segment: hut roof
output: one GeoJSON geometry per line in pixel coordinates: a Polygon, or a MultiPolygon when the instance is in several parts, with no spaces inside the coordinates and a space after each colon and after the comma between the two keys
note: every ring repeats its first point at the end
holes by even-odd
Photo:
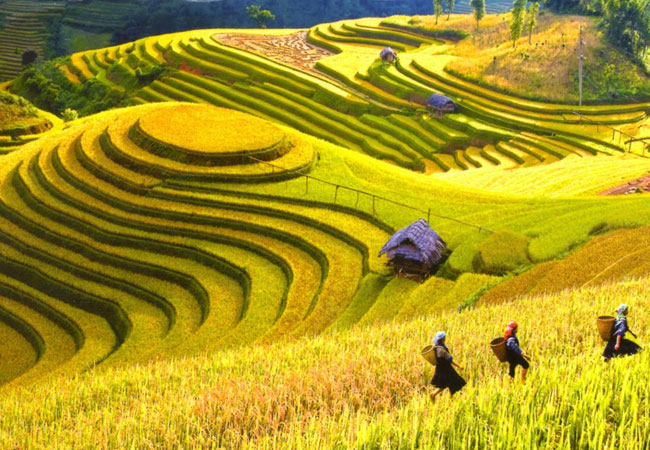
{"type": "Polygon", "coordinates": [[[380,57],[383,58],[390,54],[394,55],[395,56],[397,55],[396,51],[389,46],[388,46],[383,49],[382,49],[380,53],[380,57]]]}
{"type": "Polygon", "coordinates": [[[426,263],[431,267],[441,259],[446,248],[446,244],[436,232],[431,229],[427,221],[423,219],[419,219],[411,225],[396,232],[383,247],[379,253],[380,257],[385,252],[390,259],[399,256],[404,258],[426,263]]]}
{"type": "Polygon", "coordinates": [[[448,97],[441,94],[435,93],[431,95],[427,101],[427,104],[436,108],[441,108],[451,103],[453,106],[453,101],[448,97]]]}

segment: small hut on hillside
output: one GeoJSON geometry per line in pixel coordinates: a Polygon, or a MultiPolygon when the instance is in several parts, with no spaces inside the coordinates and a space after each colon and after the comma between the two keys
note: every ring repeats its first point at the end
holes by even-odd
{"type": "Polygon", "coordinates": [[[446,244],[436,232],[431,228],[426,220],[420,219],[410,225],[396,232],[379,252],[379,256],[386,254],[389,259],[387,264],[393,267],[395,276],[400,276],[417,280],[421,283],[431,275],[437,266],[446,256],[446,244]]]}
{"type": "Polygon", "coordinates": [[[392,63],[396,61],[397,59],[397,54],[395,50],[388,46],[383,49],[380,53],[381,60],[385,63],[392,63]]]}
{"type": "Polygon", "coordinates": [[[441,94],[435,93],[428,98],[427,103],[427,109],[433,113],[438,117],[442,117],[446,113],[453,113],[456,107],[453,101],[449,98],[441,94]]]}

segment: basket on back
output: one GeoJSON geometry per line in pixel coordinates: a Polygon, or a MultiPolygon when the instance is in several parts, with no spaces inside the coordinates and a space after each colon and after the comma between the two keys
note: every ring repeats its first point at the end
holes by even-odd
{"type": "Polygon", "coordinates": [[[506,341],[502,336],[491,341],[490,345],[492,350],[500,362],[507,362],[506,345],[506,341]]]}
{"type": "Polygon", "coordinates": [[[426,361],[435,366],[437,363],[437,359],[435,349],[435,347],[431,345],[424,347],[421,352],[421,354],[426,361]]]}
{"type": "Polygon", "coordinates": [[[599,333],[601,337],[605,341],[609,341],[611,337],[613,327],[615,322],[615,318],[611,316],[599,316],[597,320],[597,324],[599,333]]]}

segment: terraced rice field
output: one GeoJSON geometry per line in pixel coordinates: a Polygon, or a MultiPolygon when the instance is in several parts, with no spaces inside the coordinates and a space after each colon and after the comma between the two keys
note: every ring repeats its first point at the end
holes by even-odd
{"type": "Polygon", "coordinates": [[[95,32],[109,31],[110,32],[123,25],[133,11],[134,8],[132,2],[124,1],[115,1],[93,0],[92,1],[83,3],[69,3],[66,7],[64,23],[69,26],[95,32]]]}
{"type": "Polygon", "coordinates": [[[194,31],[147,38],[131,44],[73,55],[64,70],[81,79],[95,77],[119,90],[128,86],[135,70],[163,62],[175,69],[170,74],[130,93],[135,103],[176,100],[212,104],[247,112],[346,147],[404,167],[429,174],[478,168],[502,168],[525,167],[547,164],[569,157],[586,158],[600,154],[646,153],[642,143],[626,144],[619,130],[630,131],[646,120],[646,104],[602,106],[582,106],[540,103],[502,94],[455,77],[444,71],[445,65],[457,57],[443,54],[452,43],[383,25],[381,19],[359,19],[315,26],[309,30],[305,44],[297,42],[304,35],[291,30],[275,30],[270,36],[258,31],[240,32],[229,38],[224,30],[194,31]],[[458,112],[439,118],[427,115],[422,103],[435,91],[451,97],[458,106],[458,112]],[[400,52],[400,59],[393,67],[378,62],[378,51],[388,44],[400,52]],[[271,48],[284,42],[292,47],[293,59],[271,48]],[[322,48],[336,54],[318,53],[310,45],[322,48]],[[120,65],[120,74],[115,76],[113,64],[120,65]]]}
{"type": "Polygon", "coordinates": [[[135,361],[160,353],[185,354],[248,342],[321,331],[330,326],[353,299],[360,279],[369,273],[385,272],[375,255],[391,229],[372,217],[350,210],[330,211],[321,207],[226,195],[223,200],[193,198],[164,186],[182,183],[278,183],[310,168],[316,156],[311,143],[262,119],[209,106],[168,104],[146,106],[111,113],[29,145],[4,160],[1,193],[2,219],[0,297],[5,324],[15,331],[10,356],[0,363],[5,381],[19,376],[24,381],[52,371],[73,372],[103,361],[135,361]],[[169,134],[170,126],[175,130],[185,128],[187,135],[169,134]],[[333,225],[347,223],[345,231],[333,225]],[[187,127],[199,123],[208,128],[187,127]]]}
{"type": "MultiPolygon", "coordinates": [[[[460,80],[444,71],[450,43],[381,25],[379,18],[318,25],[302,35],[294,30],[244,31],[227,38],[225,30],[205,30],[158,36],[115,47],[75,54],[61,69],[73,81],[94,78],[128,94],[139,105],[84,117],[0,157],[0,383],[5,395],[0,404],[8,425],[0,431],[0,440],[19,448],[42,448],[48,440],[63,448],[98,446],[180,448],[215,444],[228,448],[345,447],[509,448],[543,443],[549,448],[619,446],[616,437],[630,432],[638,445],[647,446],[646,388],[638,382],[647,357],[627,372],[617,361],[605,371],[596,365],[600,349],[591,319],[626,301],[638,308],[646,306],[646,278],[650,272],[650,204],[644,194],[601,198],[594,194],[650,172],[650,162],[639,145],[628,147],[618,135],[646,122],[647,104],[577,107],[524,100],[460,80]],[[392,276],[377,252],[395,230],[425,216],[452,252],[440,270],[421,284],[392,276]],[[422,371],[416,351],[436,326],[446,328],[471,380],[468,393],[429,417],[417,387],[431,374],[422,371]],[[517,318],[539,363],[525,387],[504,388],[499,381],[503,371],[481,347],[503,328],[493,317],[517,318]],[[460,111],[438,118],[423,112],[422,100],[433,91],[450,95],[460,111]],[[135,72],[158,64],[171,66],[169,74],[142,87],[135,72]],[[387,44],[401,50],[398,64],[386,67],[377,61],[377,51],[387,44]],[[287,42],[298,55],[267,54],[267,42],[287,42]],[[37,390],[44,406],[38,416],[31,405],[37,390]]],[[[641,334],[647,333],[647,320],[640,319],[641,334]]]]}
{"type": "MultiPolygon", "coordinates": [[[[73,374],[100,363],[105,366],[164,357],[184,356],[256,342],[269,342],[392,319],[457,309],[504,280],[500,260],[512,258],[511,268],[553,259],[605,229],[638,226],[650,223],[650,209],[643,197],[540,200],[491,194],[465,188],[373,160],[258,117],[205,104],[156,103],[103,113],[78,121],[66,129],[50,133],[3,158],[0,179],[0,320],[8,343],[0,363],[0,381],[23,385],[47,374],[73,374]],[[432,224],[454,250],[444,270],[453,277],[432,277],[422,286],[404,279],[391,279],[377,252],[396,228],[405,226],[423,214],[407,208],[420,207],[425,200],[432,224]],[[462,226],[441,216],[461,219],[486,229],[514,231],[492,233],[462,226]],[[513,248],[512,256],[498,249],[513,248]]],[[[625,158],[607,167],[611,172],[627,163],[625,158]]],[[[602,264],[617,263],[604,252],[602,264]]]]}
{"type": "Polygon", "coordinates": [[[45,41],[50,38],[44,20],[51,17],[61,16],[65,6],[65,1],[6,0],[0,3],[0,16],[6,17],[4,27],[0,29],[0,81],[15,78],[22,68],[22,55],[24,51],[35,50],[38,54],[42,59],[45,52],[45,41]]]}
{"type": "Polygon", "coordinates": [[[0,399],[4,422],[0,438],[14,447],[63,449],[110,446],[121,448],[153,446],[160,449],[220,447],[230,449],[416,448],[468,450],[478,448],[615,448],[633,450],[650,446],[648,411],[649,390],[645,378],[650,359],[647,350],[631,358],[617,358],[605,364],[598,358],[604,346],[596,328],[595,317],[609,312],[624,298],[630,305],[629,323],[644,344],[650,323],[643,311],[650,307],[647,277],[618,284],[572,290],[559,296],[529,297],[506,304],[432,315],[270,345],[257,345],[209,355],[87,372],[77,377],[48,380],[33,388],[8,390],[0,399]],[[432,405],[428,397],[431,369],[418,354],[437,329],[446,329],[448,346],[468,385],[450,401],[447,393],[432,405]],[[522,347],[534,358],[525,384],[507,382],[507,365],[498,363],[487,344],[503,332],[503,324],[512,318],[517,319],[522,347]]]}
{"type": "Polygon", "coordinates": [[[503,302],[528,295],[539,295],[555,293],[584,286],[595,286],[626,278],[638,278],[647,276],[650,271],[650,256],[648,256],[648,248],[650,244],[648,226],[636,229],[618,231],[595,238],[582,248],[573,253],[563,260],[541,264],[526,272],[501,284],[483,296],[480,301],[487,304],[503,302]]]}

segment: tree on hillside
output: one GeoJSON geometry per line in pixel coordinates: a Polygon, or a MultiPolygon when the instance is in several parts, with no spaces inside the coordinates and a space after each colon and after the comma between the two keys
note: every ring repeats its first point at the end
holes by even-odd
{"type": "Polygon", "coordinates": [[[539,11],[540,4],[537,0],[530,5],[526,22],[526,32],[528,33],[529,41],[529,45],[533,44],[532,43],[532,33],[537,24],[537,15],[539,11]]]}
{"type": "Polygon", "coordinates": [[[449,20],[450,16],[451,12],[452,13],[455,6],[455,0],[446,0],[446,3],[448,15],[447,20],[449,20]]]}
{"type": "Polygon", "coordinates": [[[602,26],[606,36],[612,42],[638,57],[641,58],[645,56],[646,49],[650,43],[650,8],[646,0],[608,0],[604,6],[604,17],[602,22],[602,26]]]}
{"type": "Polygon", "coordinates": [[[38,58],[38,53],[34,50],[28,50],[24,52],[23,51],[21,61],[23,67],[28,66],[34,63],[35,63],[38,58]]]}
{"type": "Polygon", "coordinates": [[[477,29],[479,26],[479,22],[485,15],[485,0],[470,0],[470,6],[472,7],[474,16],[477,22],[477,29]]]}
{"type": "Polygon", "coordinates": [[[443,11],[442,0],[434,0],[433,3],[436,20],[436,25],[438,24],[438,20],[443,11]]]}
{"type": "Polygon", "coordinates": [[[253,20],[261,28],[266,28],[266,23],[270,20],[274,20],[275,16],[268,10],[262,10],[259,5],[251,5],[246,8],[246,12],[249,18],[253,20]]]}
{"type": "Polygon", "coordinates": [[[524,15],[526,8],[527,0],[515,0],[513,3],[513,9],[511,10],[512,18],[511,25],[510,23],[511,38],[513,42],[513,48],[517,47],[516,46],[516,42],[521,36],[524,23],[524,15]]]}

